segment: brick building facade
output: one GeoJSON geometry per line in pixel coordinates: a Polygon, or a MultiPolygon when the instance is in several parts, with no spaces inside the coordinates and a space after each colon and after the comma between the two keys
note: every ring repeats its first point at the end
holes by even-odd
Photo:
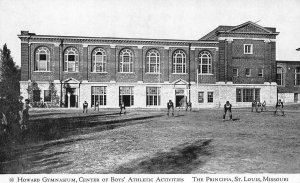
{"type": "Polygon", "coordinates": [[[237,26],[220,26],[198,40],[148,39],[65,36],[37,35],[24,30],[18,36],[21,40],[21,95],[33,102],[38,101],[42,98],[46,102],[50,104],[56,104],[67,107],[82,107],[82,102],[87,101],[91,107],[97,102],[104,108],[118,107],[121,101],[133,108],[165,108],[167,101],[172,100],[177,106],[182,102],[192,101],[193,108],[212,107],[220,107],[228,100],[235,106],[250,106],[253,99],[264,100],[269,104],[274,104],[276,100],[277,89],[276,80],[276,37],[278,33],[275,28],[263,27],[252,22],[247,22],[237,26]]]}
{"type": "Polygon", "coordinates": [[[300,61],[277,61],[277,76],[278,94],[278,98],[283,100],[286,103],[296,103],[300,102],[300,61]]]}

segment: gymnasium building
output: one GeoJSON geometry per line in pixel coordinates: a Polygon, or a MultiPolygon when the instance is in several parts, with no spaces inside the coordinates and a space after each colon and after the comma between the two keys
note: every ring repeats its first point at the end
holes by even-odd
{"type": "MultiPolygon", "coordinates": [[[[278,72],[281,68],[283,73],[289,68],[285,62],[278,62],[279,68],[276,63],[276,37],[279,33],[273,27],[264,27],[250,21],[236,26],[219,26],[198,40],[152,39],[129,38],[40,35],[23,30],[19,36],[21,43],[21,95],[25,98],[29,98],[32,103],[37,103],[42,100],[50,106],[56,106],[76,108],[81,108],[84,101],[89,102],[89,107],[93,107],[97,101],[101,108],[117,108],[122,100],[128,108],[166,108],[167,101],[171,100],[178,106],[189,101],[192,103],[193,108],[213,108],[223,106],[226,101],[230,101],[234,107],[250,106],[253,99],[267,102],[267,105],[274,105],[277,99],[277,83],[281,84],[278,88],[281,91],[283,85],[288,83],[279,83],[278,72]]],[[[285,96],[290,100],[295,98],[299,88],[289,90],[290,94],[285,96]]],[[[297,66],[297,81],[300,85],[300,71],[297,66]]],[[[290,76],[283,74],[282,78],[290,76]]]]}

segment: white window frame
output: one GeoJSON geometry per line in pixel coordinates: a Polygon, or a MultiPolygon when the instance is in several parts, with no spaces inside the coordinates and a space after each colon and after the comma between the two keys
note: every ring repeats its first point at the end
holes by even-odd
{"type": "Polygon", "coordinates": [[[96,99],[97,97],[99,102],[98,105],[101,106],[106,106],[107,104],[107,86],[92,86],[91,89],[91,106],[94,107],[95,107],[96,101],[97,103],[96,99]],[[101,91],[99,92],[97,92],[97,90],[101,91]],[[99,89],[97,89],[98,87],[99,89]]]}
{"type": "Polygon", "coordinates": [[[201,104],[199,103],[204,103],[204,99],[205,99],[204,95],[204,91],[198,91],[198,103],[201,104]],[[200,100],[200,92],[202,95],[202,102],[200,102],[199,98],[200,100]]]}
{"type": "Polygon", "coordinates": [[[173,66],[172,73],[175,74],[186,74],[186,55],[184,51],[182,50],[178,50],[173,53],[173,66]],[[183,59],[181,61],[181,63],[178,63],[179,59],[183,59]],[[182,68],[177,69],[177,66],[182,68]]]}
{"type": "Polygon", "coordinates": [[[79,70],[79,54],[78,50],[74,47],[70,47],[66,49],[64,53],[64,64],[67,64],[64,67],[64,72],[78,72],[79,70]],[[69,61],[69,55],[74,55],[74,61],[69,61]],[[69,64],[70,64],[74,65],[72,66],[72,70],[69,70],[69,64]]]}
{"type": "Polygon", "coordinates": [[[94,50],[92,56],[92,72],[99,73],[106,73],[107,61],[106,51],[105,50],[101,48],[98,48],[94,50]],[[97,69],[97,63],[101,69],[98,72],[97,69]],[[101,55],[98,55],[98,53],[101,53],[101,55]]]}
{"type": "Polygon", "coordinates": [[[212,91],[208,91],[207,94],[207,103],[214,103],[214,92],[212,91]],[[212,102],[209,101],[209,93],[212,93],[212,102]]]}
{"type": "Polygon", "coordinates": [[[123,49],[120,53],[119,71],[121,73],[133,73],[133,51],[127,48],[123,49]],[[127,61],[125,60],[125,56],[130,58],[128,58],[129,60],[127,61]],[[124,70],[128,67],[128,71],[124,70]]]}
{"type": "Polygon", "coordinates": [[[277,83],[278,80],[277,75],[280,74],[280,82],[279,86],[283,86],[284,85],[283,82],[283,67],[277,67],[276,72],[277,70],[276,75],[276,82],[278,86],[278,81],[277,83]],[[280,69],[280,71],[278,74],[278,69],[280,69]]]}
{"type": "Polygon", "coordinates": [[[203,51],[199,53],[199,64],[198,62],[199,69],[198,74],[204,75],[208,75],[212,74],[212,54],[211,56],[210,52],[207,51],[203,51]],[[203,69],[204,67],[202,66],[207,66],[207,72],[205,73],[204,74],[203,69]],[[204,64],[203,61],[204,63],[205,59],[207,59],[207,63],[204,64]]]}
{"type": "Polygon", "coordinates": [[[161,89],[162,88],[158,87],[147,86],[146,89],[146,106],[160,106],[161,104],[161,89]],[[151,89],[155,89],[156,91],[155,93],[151,93],[151,89]],[[156,96],[156,101],[155,99],[156,96]],[[152,100],[152,104],[151,102],[152,100]]]}
{"type": "Polygon", "coordinates": [[[253,54],[253,44],[244,44],[244,54],[253,54]],[[247,49],[248,46],[250,46],[250,50],[247,49]]]}
{"type": "Polygon", "coordinates": [[[158,51],[154,49],[152,49],[148,51],[146,57],[146,73],[160,73],[160,55],[158,51]],[[150,69],[153,68],[153,70],[150,69]]]}
{"type": "Polygon", "coordinates": [[[47,47],[43,46],[42,46],[38,48],[35,53],[36,53],[35,60],[35,66],[34,71],[36,71],[45,72],[50,71],[50,51],[47,47]],[[40,55],[43,55],[41,54],[46,55],[46,60],[40,60],[40,55]],[[42,63],[45,62],[44,64],[45,66],[45,70],[43,69],[41,69],[41,63],[42,63]]]}

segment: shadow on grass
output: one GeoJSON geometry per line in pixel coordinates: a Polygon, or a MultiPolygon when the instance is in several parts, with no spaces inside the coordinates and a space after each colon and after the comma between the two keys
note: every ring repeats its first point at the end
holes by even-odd
{"type": "Polygon", "coordinates": [[[210,144],[213,140],[204,140],[206,141],[200,140],[195,142],[191,144],[184,144],[171,149],[169,152],[160,152],[156,154],[151,158],[143,161],[137,164],[131,162],[131,163],[121,166],[112,173],[121,174],[141,173],[154,174],[187,174],[199,167],[203,166],[210,157],[212,153],[211,151],[210,144]]]}
{"type": "MultiPolygon", "coordinates": [[[[53,169],[66,166],[72,163],[73,162],[63,162],[59,157],[62,155],[69,153],[69,151],[63,152],[46,152],[50,149],[46,149],[42,146],[36,146],[38,147],[30,148],[23,148],[13,151],[6,155],[5,160],[0,161],[0,173],[9,174],[15,174],[24,173],[28,174],[37,173],[52,173],[53,169]]],[[[2,157],[3,159],[3,155],[2,153],[2,157]]]]}

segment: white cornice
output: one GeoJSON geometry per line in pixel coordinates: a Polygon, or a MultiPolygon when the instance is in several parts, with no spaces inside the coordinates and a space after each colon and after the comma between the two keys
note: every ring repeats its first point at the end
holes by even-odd
{"type": "Polygon", "coordinates": [[[254,38],[240,37],[219,37],[218,40],[227,40],[228,41],[236,39],[242,40],[241,39],[257,40],[263,40],[261,41],[270,40],[272,42],[276,42],[276,39],[272,39],[260,38],[254,38]]]}
{"type": "MultiPolygon", "coordinates": [[[[181,48],[186,48],[190,47],[188,45],[184,46],[180,45],[172,45],[168,46],[157,44],[158,45],[152,44],[148,44],[150,45],[144,44],[111,44],[103,43],[99,44],[93,43],[73,43],[67,42],[69,43],[63,43],[66,45],[83,45],[83,47],[92,46],[108,45],[109,46],[112,48],[115,48],[117,46],[128,47],[132,46],[133,47],[135,46],[141,49],[144,47],[163,47],[164,49],[168,49],[173,47],[174,48],[180,47],[181,48]]],[[[59,43],[47,42],[37,42],[31,41],[30,44],[51,44],[55,45],[58,44],[59,46],[59,43]]],[[[191,46],[191,49],[200,48],[213,48],[217,49],[217,47],[197,46],[191,46]]],[[[25,42],[23,43],[27,43],[29,42],[25,42]]]]}

